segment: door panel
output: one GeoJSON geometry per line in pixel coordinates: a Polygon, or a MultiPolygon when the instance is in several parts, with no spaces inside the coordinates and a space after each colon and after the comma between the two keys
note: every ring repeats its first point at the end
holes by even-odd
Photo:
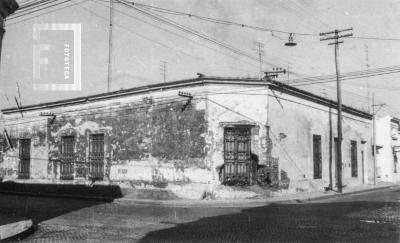
{"type": "Polygon", "coordinates": [[[250,169],[251,147],[251,131],[249,127],[235,127],[233,128],[225,128],[224,133],[224,161],[225,163],[224,176],[223,180],[226,181],[234,180],[249,181],[250,177],[250,169]]]}
{"type": "Polygon", "coordinates": [[[102,180],[104,176],[104,135],[102,134],[91,134],[90,136],[89,157],[89,169],[90,177],[93,179],[102,180]]]}
{"type": "Polygon", "coordinates": [[[61,138],[62,142],[61,155],[61,162],[60,175],[61,179],[69,180],[73,179],[74,168],[75,156],[74,150],[75,142],[75,137],[73,136],[66,136],[61,138]]]}
{"type": "Polygon", "coordinates": [[[18,178],[23,179],[29,179],[30,177],[30,161],[31,157],[30,154],[31,140],[29,139],[20,139],[19,159],[20,159],[18,171],[18,178]]]}
{"type": "Polygon", "coordinates": [[[358,177],[358,167],[357,150],[357,142],[355,141],[351,141],[351,176],[354,177],[358,177]]]}
{"type": "Polygon", "coordinates": [[[314,175],[314,179],[318,179],[322,178],[322,162],[321,143],[321,136],[319,135],[313,135],[313,161],[314,175]]]}

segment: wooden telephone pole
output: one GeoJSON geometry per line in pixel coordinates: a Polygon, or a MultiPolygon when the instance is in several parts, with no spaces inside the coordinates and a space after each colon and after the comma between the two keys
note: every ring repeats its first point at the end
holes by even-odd
{"type": "Polygon", "coordinates": [[[350,37],[354,34],[350,33],[351,34],[338,35],[342,32],[353,31],[353,28],[338,30],[322,33],[320,33],[320,36],[326,36],[328,37],[321,38],[320,41],[333,40],[335,41],[327,45],[335,45],[335,65],[336,69],[337,91],[338,108],[337,129],[337,136],[338,134],[337,147],[336,163],[337,169],[337,180],[338,192],[342,194],[342,148],[341,148],[343,138],[342,131],[342,106],[341,87],[339,67],[338,60],[339,44],[343,43],[343,41],[340,41],[341,38],[350,37]]]}
{"type": "Polygon", "coordinates": [[[107,92],[109,92],[111,91],[112,67],[112,63],[113,37],[113,19],[114,15],[113,4],[114,0],[110,0],[110,4],[109,21],[109,43],[108,62],[108,68],[107,87],[107,92]]]}

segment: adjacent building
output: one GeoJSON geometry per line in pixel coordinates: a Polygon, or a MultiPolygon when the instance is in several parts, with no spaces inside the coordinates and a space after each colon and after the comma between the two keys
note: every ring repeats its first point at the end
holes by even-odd
{"type": "MultiPolygon", "coordinates": [[[[242,185],[261,184],[277,190],[285,190],[289,192],[312,191],[336,186],[336,102],[275,81],[244,78],[226,78],[201,76],[197,78],[146,86],[90,96],[3,110],[2,128],[5,132],[2,138],[0,161],[0,177],[6,180],[41,183],[129,183],[133,185],[148,185],[165,188],[194,188],[200,192],[212,191],[218,185],[242,185]]],[[[348,106],[343,106],[343,185],[350,187],[373,182],[372,135],[372,115],[348,106]]]]}
{"type": "Polygon", "coordinates": [[[377,145],[379,145],[379,149],[377,151],[377,156],[376,160],[377,168],[377,181],[394,182],[400,182],[400,167],[398,161],[400,157],[400,119],[391,116],[388,116],[377,119],[376,124],[376,137],[377,145]]]}

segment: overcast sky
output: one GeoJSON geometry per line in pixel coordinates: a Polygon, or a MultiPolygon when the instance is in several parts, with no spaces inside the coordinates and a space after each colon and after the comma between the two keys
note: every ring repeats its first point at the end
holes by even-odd
{"type": "MultiPolygon", "coordinates": [[[[217,24],[182,15],[175,15],[159,12],[155,13],[194,30],[252,56],[252,59],[238,54],[173,27],[161,23],[119,3],[115,3],[114,14],[112,61],[113,66],[111,88],[116,90],[149,84],[163,82],[161,61],[166,61],[166,81],[171,81],[196,77],[198,72],[208,75],[238,77],[258,77],[259,68],[255,42],[263,43],[263,71],[271,70],[272,66],[287,68],[295,74],[280,76],[279,81],[286,81],[310,76],[335,74],[333,46],[327,46],[328,42],[321,42],[318,36],[293,35],[297,46],[288,48],[284,44],[288,38],[288,34],[277,32],[260,31],[242,27],[217,24]]],[[[14,96],[17,95],[16,82],[20,85],[23,105],[106,92],[107,88],[108,34],[109,3],[105,0],[72,0],[72,1],[29,14],[25,12],[10,17],[6,22],[6,32],[3,45],[0,75],[1,86],[0,103],[1,108],[15,106],[14,96]],[[37,81],[33,80],[33,46],[39,42],[33,39],[34,23],[70,23],[81,24],[82,91],[34,91],[32,84],[37,81]]],[[[400,38],[400,0],[358,0],[346,1],[310,0],[294,1],[184,0],[161,0],[159,1],[137,1],[140,3],[197,15],[288,32],[313,34],[317,35],[321,32],[352,27],[354,35],[359,37],[400,38]]],[[[400,65],[400,41],[348,38],[340,45],[339,58],[341,72],[365,70],[368,64],[371,69],[400,65]]],[[[344,98],[345,103],[367,110],[368,81],[370,85],[370,94],[375,93],[377,102],[388,104],[379,115],[390,113],[400,117],[399,79],[400,73],[347,81],[343,81],[344,98]]],[[[335,98],[335,85],[331,84],[301,86],[303,88],[331,98],[335,98]]],[[[46,33],[42,40],[46,38],[63,40],[66,36],[46,33]]],[[[34,1],[17,1],[22,5],[34,1]]],[[[48,56],[61,54],[49,51],[48,56]]],[[[49,63],[47,69],[56,68],[49,63]]]]}

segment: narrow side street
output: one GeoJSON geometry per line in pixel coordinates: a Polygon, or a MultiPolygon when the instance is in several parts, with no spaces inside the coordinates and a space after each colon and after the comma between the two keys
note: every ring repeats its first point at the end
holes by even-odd
{"type": "Polygon", "coordinates": [[[400,242],[400,187],[380,191],[315,201],[306,203],[293,201],[284,203],[274,203],[259,207],[235,207],[234,204],[218,207],[210,207],[205,204],[193,205],[189,207],[168,205],[159,205],[155,203],[141,204],[135,204],[124,202],[104,203],[92,201],[65,199],[39,198],[1,195],[0,204],[1,211],[0,215],[11,215],[31,218],[38,226],[34,233],[21,241],[24,242],[257,242],[296,241],[310,242],[333,241],[400,242]]]}

